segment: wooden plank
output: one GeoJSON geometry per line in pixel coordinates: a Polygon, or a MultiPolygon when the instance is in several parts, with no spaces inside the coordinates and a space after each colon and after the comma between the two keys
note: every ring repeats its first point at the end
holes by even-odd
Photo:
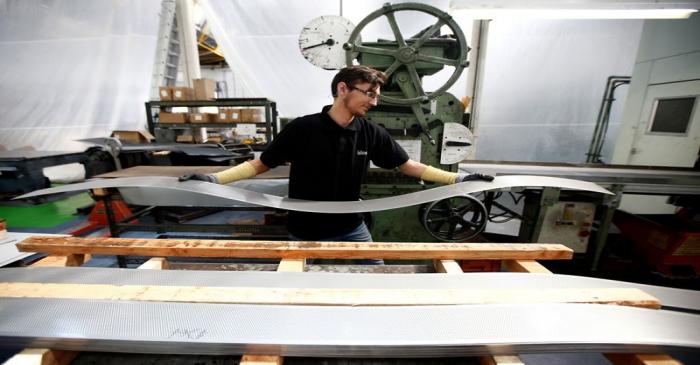
{"type": "Polygon", "coordinates": [[[458,262],[454,260],[433,260],[433,264],[437,273],[458,274],[464,274],[458,262]]]}
{"type": "Polygon", "coordinates": [[[295,305],[356,305],[371,306],[394,305],[443,305],[509,303],[587,303],[623,305],[650,308],[660,308],[659,300],[635,288],[571,289],[498,289],[476,290],[444,289],[343,289],[321,288],[271,288],[225,287],[165,286],[135,285],[27,283],[5,283],[0,283],[0,296],[18,298],[50,298],[100,300],[122,300],[209,303],[268,304],[295,305]]]}
{"type": "Polygon", "coordinates": [[[486,356],[480,357],[480,365],[524,365],[521,359],[517,356],[513,356],[507,355],[509,356],[486,356]]]}
{"type": "Polygon", "coordinates": [[[283,357],[279,356],[265,355],[252,355],[244,354],[240,361],[240,365],[282,365],[283,361],[283,357]]]}
{"type": "Polygon", "coordinates": [[[94,188],[96,189],[91,189],[92,195],[95,197],[105,197],[109,195],[109,189],[105,188],[94,188]]]}
{"type": "Polygon", "coordinates": [[[80,266],[91,259],[91,254],[69,254],[67,255],[51,255],[31,264],[30,266],[35,267],[63,267],[67,266],[72,267],[76,267],[80,266]]]}
{"type": "MultiPolygon", "coordinates": [[[[73,351],[64,351],[45,349],[28,348],[8,359],[3,365],[28,365],[32,364],[51,365],[61,365],[68,364],[81,352],[73,351]]],[[[85,262],[90,260],[91,255],[79,254],[72,254],[64,256],[56,256],[52,255],[45,257],[29,266],[34,267],[63,267],[67,266],[74,267],[80,266],[85,262]]]]}
{"type": "Polygon", "coordinates": [[[65,365],[70,363],[80,353],[73,351],[64,351],[44,349],[25,349],[2,364],[5,365],[65,365]]]}
{"type": "MultiPolygon", "coordinates": [[[[240,365],[282,365],[283,361],[283,357],[279,356],[245,354],[241,357],[240,365]]],[[[277,271],[290,272],[301,272],[305,271],[305,267],[306,259],[282,259],[278,266],[277,271]]]]}
{"type": "Polygon", "coordinates": [[[552,272],[542,265],[536,261],[532,260],[503,260],[502,264],[507,271],[516,272],[541,273],[552,274],[552,272]]]}
{"type": "MultiPolygon", "coordinates": [[[[245,354],[241,357],[240,365],[282,365],[283,361],[283,357],[279,356],[245,354]]],[[[282,259],[278,266],[277,271],[290,272],[301,272],[305,271],[305,267],[306,259],[282,259]]]]}
{"type": "Polygon", "coordinates": [[[286,272],[304,272],[306,267],[306,259],[282,259],[278,266],[277,271],[286,272]]]}
{"type": "Polygon", "coordinates": [[[615,365],[683,365],[681,362],[676,360],[665,354],[604,354],[608,360],[615,365]]]}
{"type": "Polygon", "coordinates": [[[158,257],[179,256],[202,257],[257,258],[287,258],[291,259],[314,258],[358,259],[380,258],[387,259],[488,259],[496,260],[509,259],[571,259],[574,251],[563,245],[557,244],[515,244],[455,243],[341,242],[269,241],[160,239],[105,238],[97,237],[65,237],[33,236],[16,245],[23,252],[42,252],[52,254],[88,254],[154,256],[158,257]]]}
{"type": "Polygon", "coordinates": [[[169,268],[169,264],[166,258],[158,257],[153,257],[138,267],[138,269],[143,269],[162,270],[166,270],[169,268]]]}

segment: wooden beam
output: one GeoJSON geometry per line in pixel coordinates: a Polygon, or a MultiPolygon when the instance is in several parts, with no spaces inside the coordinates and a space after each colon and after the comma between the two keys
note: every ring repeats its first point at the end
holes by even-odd
{"type": "Polygon", "coordinates": [[[94,188],[96,189],[91,189],[92,194],[96,197],[105,197],[109,195],[109,189],[107,188],[94,188]]]}
{"type": "Polygon", "coordinates": [[[90,254],[70,254],[66,255],[51,255],[43,258],[38,261],[31,264],[31,267],[78,267],[90,260],[91,256],[90,254]]]}
{"type": "MultiPolygon", "coordinates": [[[[6,361],[2,365],[62,365],[69,364],[81,352],[73,351],[65,351],[35,348],[27,348],[6,361]]],[[[80,266],[85,262],[90,260],[91,255],[79,254],[72,254],[64,256],[56,256],[52,255],[45,257],[30,265],[32,267],[76,267],[80,266]]]]}
{"type": "MultiPolygon", "coordinates": [[[[243,354],[239,365],[282,365],[283,361],[283,357],[279,356],[243,354]]],[[[288,272],[301,272],[305,271],[305,267],[306,259],[282,259],[278,266],[277,271],[288,272]]]]}
{"type": "Polygon", "coordinates": [[[480,365],[524,365],[521,359],[517,356],[484,356],[480,358],[480,365]]]}
{"type": "Polygon", "coordinates": [[[457,274],[464,274],[458,262],[454,260],[433,260],[433,264],[436,272],[438,273],[457,274]]]}
{"type": "Polygon", "coordinates": [[[284,272],[305,272],[306,259],[282,259],[278,266],[277,271],[284,272]]]}
{"type": "Polygon", "coordinates": [[[67,365],[80,353],[73,351],[64,351],[34,348],[36,349],[26,349],[4,362],[3,365],[67,365]]]}
{"type": "Polygon", "coordinates": [[[240,365],[282,365],[284,359],[280,356],[264,355],[250,355],[244,354],[240,361],[240,365]]]}
{"type": "Polygon", "coordinates": [[[321,288],[217,287],[128,285],[87,284],[31,283],[0,282],[0,296],[18,298],[52,298],[98,300],[125,300],[203,303],[269,304],[292,305],[356,305],[371,306],[394,305],[443,305],[509,303],[587,303],[623,305],[650,308],[660,308],[660,301],[636,288],[586,289],[488,289],[484,290],[436,289],[341,289],[321,288]]]}
{"type": "Polygon", "coordinates": [[[615,365],[683,365],[682,363],[664,354],[604,354],[609,361],[615,365]]]}
{"type": "Polygon", "coordinates": [[[503,260],[502,263],[506,271],[515,272],[539,273],[543,273],[552,274],[552,272],[538,262],[534,260],[503,260]]]}
{"type": "Polygon", "coordinates": [[[288,258],[292,259],[313,258],[358,259],[380,258],[387,259],[491,259],[495,260],[510,259],[569,259],[573,257],[573,251],[564,245],[556,244],[523,244],[445,243],[347,242],[265,241],[155,239],[54,237],[33,236],[16,245],[23,252],[43,252],[51,254],[88,254],[155,256],[159,257],[176,256],[204,257],[257,258],[288,258]]]}
{"type": "Polygon", "coordinates": [[[166,270],[169,268],[169,264],[166,258],[158,257],[153,257],[138,267],[138,269],[143,269],[162,270],[166,270]]]}

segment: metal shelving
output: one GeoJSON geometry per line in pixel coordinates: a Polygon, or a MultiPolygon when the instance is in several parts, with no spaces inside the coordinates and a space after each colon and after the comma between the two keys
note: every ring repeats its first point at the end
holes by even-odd
{"type": "Polygon", "coordinates": [[[145,103],[148,126],[149,131],[155,135],[155,128],[170,129],[218,128],[223,129],[234,128],[239,124],[248,124],[259,125],[265,129],[266,144],[253,146],[263,148],[272,141],[277,134],[277,122],[278,116],[275,102],[265,98],[226,98],[221,99],[198,101],[150,101],[145,103]],[[165,108],[169,109],[174,107],[185,107],[189,108],[210,107],[263,107],[265,119],[264,123],[243,122],[217,123],[160,123],[158,116],[161,110],[165,108]]]}

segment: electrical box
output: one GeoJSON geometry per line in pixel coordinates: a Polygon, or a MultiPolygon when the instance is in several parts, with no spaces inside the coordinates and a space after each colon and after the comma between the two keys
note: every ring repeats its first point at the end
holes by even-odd
{"type": "Polygon", "coordinates": [[[562,244],[572,249],[576,253],[586,253],[592,228],[595,211],[595,204],[587,202],[569,202],[561,201],[547,207],[541,207],[546,210],[539,236],[534,238],[533,242],[552,243],[562,244]]]}

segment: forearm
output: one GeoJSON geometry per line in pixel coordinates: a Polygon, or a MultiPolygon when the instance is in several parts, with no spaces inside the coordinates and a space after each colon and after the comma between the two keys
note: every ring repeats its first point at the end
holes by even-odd
{"type": "Polygon", "coordinates": [[[219,184],[227,184],[236,181],[253,177],[270,169],[258,159],[250,161],[247,161],[229,169],[213,174],[219,184]]]}
{"type": "Polygon", "coordinates": [[[447,184],[454,184],[457,178],[457,174],[432,167],[419,162],[415,161],[409,159],[406,163],[402,164],[399,168],[402,173],[406,175],[422,179],[422,180],[447,184]]]}
{"type": "Polygon", "coordinates": [[[262,162],[259,158],[254,160],[248,161],[256,170],[256,175],[259,174],[263,173],[269,170],[270,170],[270,168],[264,164],[262,162]]]}
{"type": "Polygon", "coordinates": [[[408,176],[420,178],[428,166],[424,164],[410,159],[399,167],[400,172],[408,176]]]}

